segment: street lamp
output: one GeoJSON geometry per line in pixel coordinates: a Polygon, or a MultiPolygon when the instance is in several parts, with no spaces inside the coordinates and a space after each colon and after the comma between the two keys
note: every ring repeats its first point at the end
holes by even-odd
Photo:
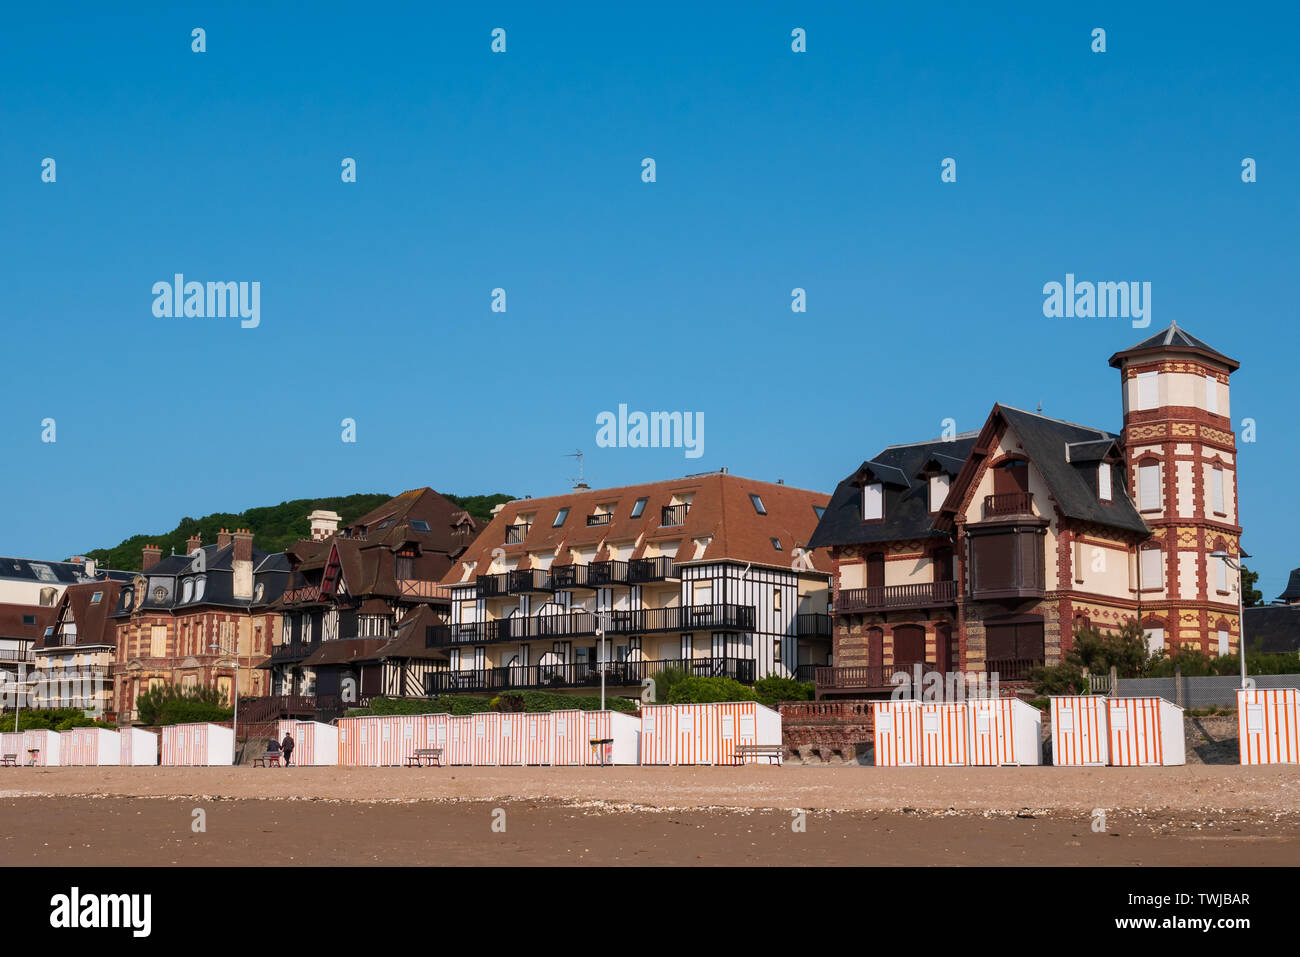
{"type": "Polygon", "coordinates": [[[606,686],[605,663],[607,656],[603,654],[606,650],[606,631],[605,627],[606,613],[599,613],[597,619],[596,636],[598,640],[597,655],[597,666],[600,673],[600,711],[605,711],[605,696],[606,686]]]}
{"type": "Polygon", "coordinates": [[[239,665],[237,650],[233,652],[228,651],[218,641],[214,640],[209,647],[214,653],[231,654],[233,663],[233,685],[232,700],[233,704],[232,725],[232,767],[235,763],[237,752],[238,681],[239,665]]]}
{"type": "Polygon", "coordinates": [[[1244,615],[1244,586],[1242,573],[1243,569],[1240,558],[1248,556],[1242,551],[1235,557],[1230,555],[1225,551],[1217,550],[1210,553],[1210,557],[1216,558],[1224,562],[1230,567],[1238,571],[1238,605],[1239,653],[1242,690],[1247,688],[1246,650],[1245,640],[1244,615]]]}

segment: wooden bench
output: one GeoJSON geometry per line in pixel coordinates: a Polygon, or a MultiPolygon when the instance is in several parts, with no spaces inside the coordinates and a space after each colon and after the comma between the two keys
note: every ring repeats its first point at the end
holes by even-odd
{"type": "Polygon", "coordinates": [[[784,755],[784,745],[741,744],[735,746],[735,756],[743,765],[747,758],[767,758],[770,764],[780,764],[784,755]]]}
{"type": "Polygon", "coordinates": [[[406,760],[406,767],[433,766],[442,767],[442,748],[424,748],[415,750],[406,760]]]}
{"type": "Polygon", "coordinates": [[[267,752],[260,756],[255,757],[253,761],[254,767],[265,767],[280,766],[281,752],[267,752]]]}
{"type": "Polygon", "coordinates": [[[17,753],[12,753],[10,754],[4,754],[0,760],[0,766],[11,767],[17,767],[17,753]]]}

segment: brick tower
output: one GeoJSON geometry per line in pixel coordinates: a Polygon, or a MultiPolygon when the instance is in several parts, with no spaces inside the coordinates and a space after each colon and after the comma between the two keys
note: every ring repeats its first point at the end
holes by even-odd
{"type": "Polygon", "coordinates": [[[1123,403],[1123,432],[1130,493],[1152,535],[1134,557],[1132,581],[1140,606],[1140,616],[1153,648],[1191,645],[1211,655],[1236,653],[1239,633],[1237,572],[1228,563],[1210,556],[1216,550],[1239,556],[1241,528],[1238,522],[1236,444],[1230,416],[1230,376],[1240,365],[1174,325],[1110,358],[1110,365],[1121,371],[1123,403]]]}

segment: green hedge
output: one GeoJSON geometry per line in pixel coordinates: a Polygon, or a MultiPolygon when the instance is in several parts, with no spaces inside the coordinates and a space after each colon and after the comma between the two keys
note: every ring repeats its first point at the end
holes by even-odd
{"type": "MultiPolygon", "coordinates": [[[[464,696],[446,696],[434,699],[405,699],[380,697],[373,699],[369,707],[349,710],[346,716],[442,714],[462,715],[490,712],[548,712],[560,710],[597,710],[600,706],[599,696],[585,696],[565,695],[541,691],[525,691],[503,694],[495,698],[464,696]]],[[[607,709],[628,712],[636,710],[638,704],[625,698],[606,696],[607,709]]]]}
{"type": "Polygon", "coordinates": [[[667,700],[669,704],[716,702],[731,701],[757,701],[758,697],[754,689],[746,686],[731,678],[697,677],[689,677],[673,684],[667,700]]]}
{"type": "Polygon", "coordinates": [[[760,680],[754,684],[754,691],[759,702],[770,707],[784,701],[796,701],[813,700],[815,693],[815,684],[811,682],[800,682],[791,678],[773,675],[760,680]]]}
{"type": "MultiPolygon", "coordinates": [[[[116,726],[100,720],[88,718],[82,709],[65,708],[63,709],[24,709],[19,712],[19,731],[36,730],[46,730],[63,731],[81,727],[99,727],[116,731],[116,726]]],[[[15,717],[14,712],[6,712],[0,719],[0,732],[13,732],[15,717]]]]}

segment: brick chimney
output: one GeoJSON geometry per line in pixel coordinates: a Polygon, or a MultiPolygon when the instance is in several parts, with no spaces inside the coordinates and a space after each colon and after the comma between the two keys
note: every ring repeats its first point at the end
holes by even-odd
{"type": "Polygon", "coordinates": [[[196,534],[189,537],[186,544],[186,553],[187,555],[191,554],[202,547],[201,538],[198,534],[196,534]]]}
{"type": "Polygon", "coordinates": [[[247,529],[237,529],[231,537],[234,545],[233,560],[238,561],[252,561],[252,551],[253,533],[247,529]]]}
{"type": "Polygon", "coordinates": [[[310,533],[312,541],[322,541],[327,540],[336,534],[341,516],[336,512],[325,510],[314,510],[308,517],[311,527],[310,533]]]}
{"type": "Polygon", "coordinates": [[[142,553],[142,570],[147,571],[159,562],[161,558],[162,551],[160,547],[153,544],[144,546],[142,553]]]}
{"type": "Polygon", "coordinates": [[[232,537],[229,530],[223,528],[219,532],[217,538],[217,545],[220,550],[231,544],[232,537]]]}
{"type": "Polygon", "coordinates": [[[234,597],[247,600],[252,599],[254,582],[252,549],[253,533],[247,529],[238,529],[233,533],[232,572],[232,588],[234,597]]]}

